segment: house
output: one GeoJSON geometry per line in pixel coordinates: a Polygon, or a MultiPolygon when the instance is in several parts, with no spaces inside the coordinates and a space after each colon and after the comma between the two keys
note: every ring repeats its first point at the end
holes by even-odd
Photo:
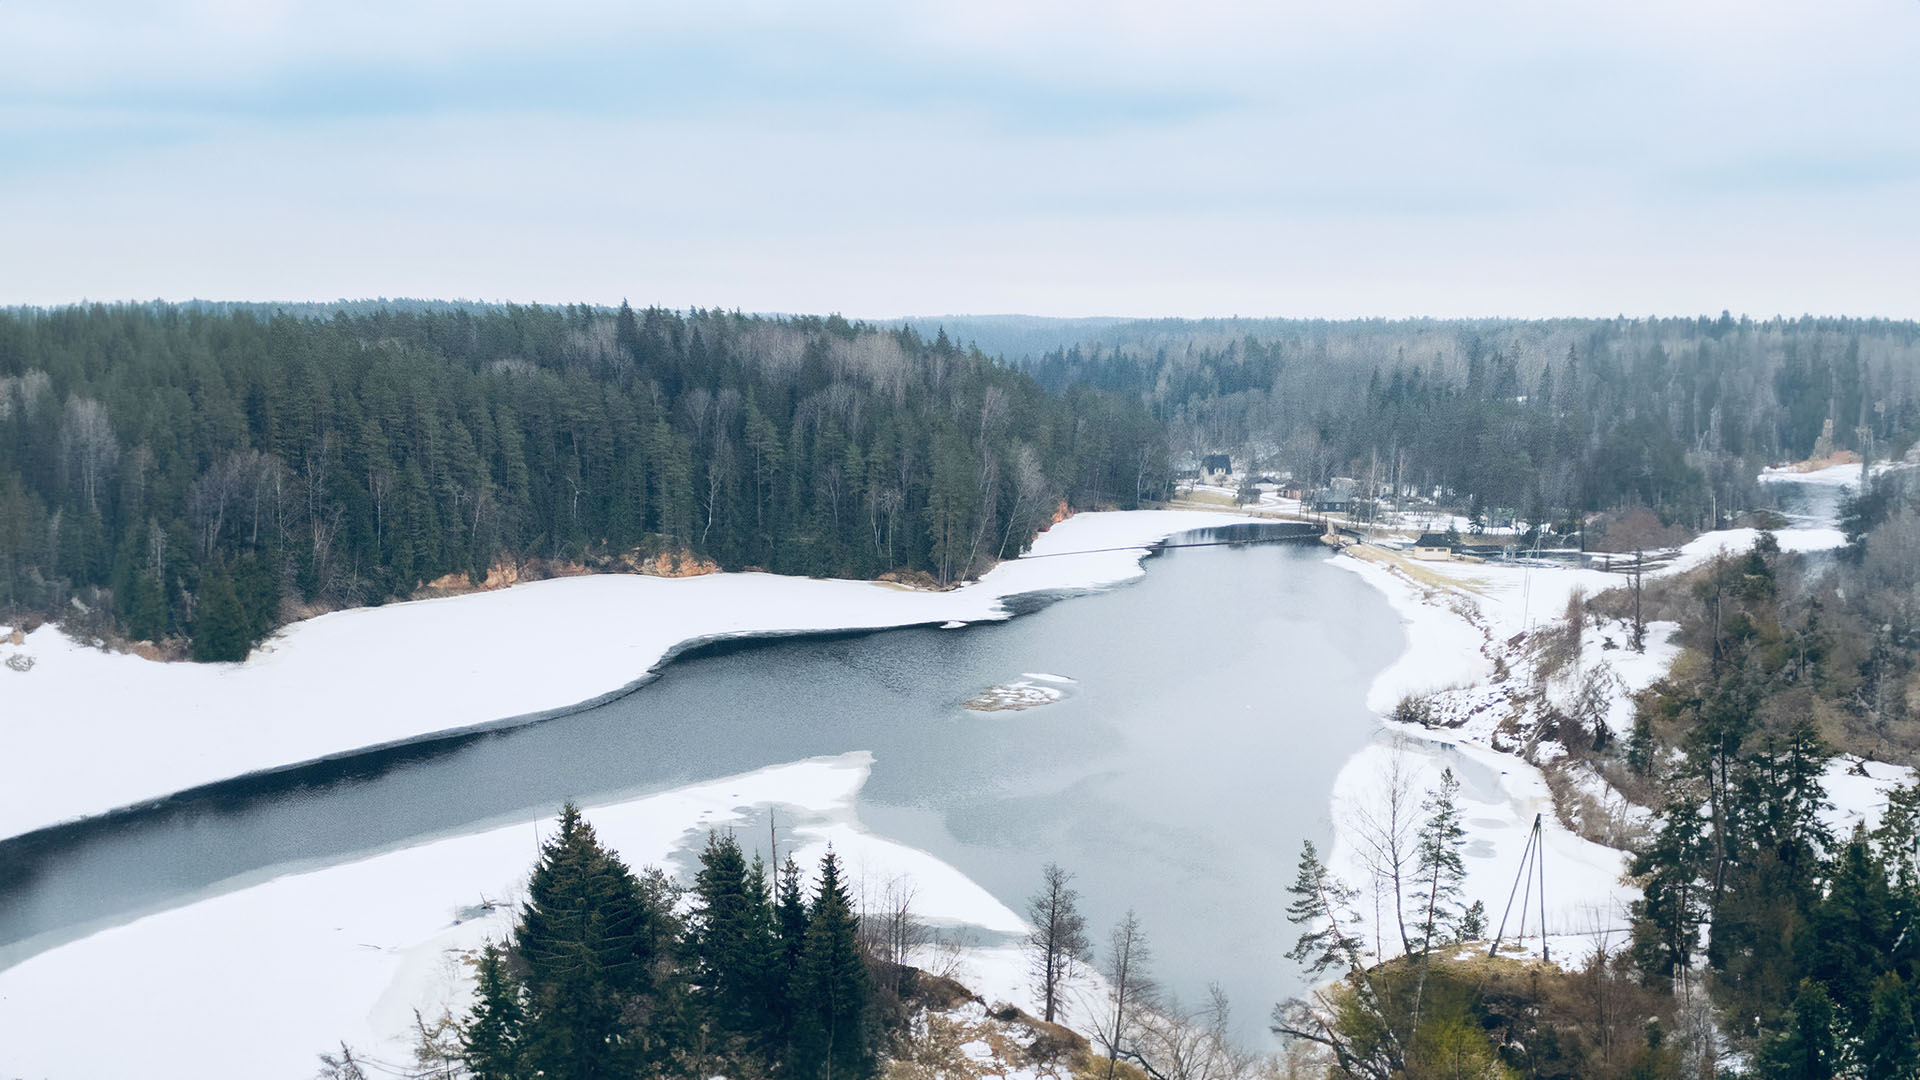
{"type": "Polygon", "coordinates": [[[1422,534],[1415,540],[1412,552],[1412,558],[1423,560],[1450,560],[1454,557],[1456,545],[1448,539],[1447,535],[1440,533],[1428,532],[1422,534]]]}
{"type": "Polygon", "coordinates": [[[1322,513],[1350,513],[1355,503],[1353,494],[1332,486],[1325,486],[1313,491],[1310,502],[1310,509],[1322,513]]]}
{"type": "Polygon", "coordinates": [[[1352,513],[1357,502],[1358,482],[1352,478],[1335,477],[1311,494],[1310,509],[1323,513],[1352,513]]]}
{"type": "Polygon", "coordinates": [[[1207,454],[1201,460],[1201,474],[1204,482],[1211,485],[1224,485],[1232,475],[1231,462],[1229,454],[1207,454]]]}

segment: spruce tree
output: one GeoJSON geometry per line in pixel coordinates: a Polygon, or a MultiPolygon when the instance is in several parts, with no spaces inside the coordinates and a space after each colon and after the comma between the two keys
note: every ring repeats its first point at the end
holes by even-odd
{"type": "Polygon", "coordinates": [[[809,917],[799,867],[790,854],[781,866],[773,916],[774,939],[770,944],[769,969],[766,974],[764,997],[768,1012],[767,1036],[770,1056],[784,1059],[791,1054],[797,1021],[796,1006],[809,917]]]}
{"type": "Polygon", "coordinates": [[[1863,831],[1859,831],[1834,861],[1825,896],[1811,907],[1805,931],[1798,936],[1799,966],[1803,974],[1821,983],[1851,1027],[1858,1031],[1866,1025],[1877,978],[1889,970],[1893,937],[1885,869],[1871,853],[1863,831]]]}
{"type": "Polygon", "coordinates": [[[1758,1074],[1765,1080],[1827,1080],[1842,1075],[1847,1059],[1839,1018],[1827,993],[1818,983],[1803,979],[1791,1007],[1782,1019],[1784,1027],[1764,1045],[1761,1051],[1758,1074]]]}
{"type": "Polygon", "coordinates": [[[519,1080],[524,1074],[520,1044],[521,1030],[524,1017],[520,987],[507,972],[502,950],[495,943],[487,942],[476,965],[477,984],[475,1001],[461,1030],[461,1042],[465,1063],[474,1080],[519,1080]]]}
{"type": "Polygon", "coordinates": [[[781,1023],[787,1008],[787,978],[784,947],[779,938],[769,870],[757,854],[747,869],[747,885],[745,897],[745,918],[746,932],[743,936],[741,965],[747,1001],[746,1009],[752,1038],[770,1066],[777,1064],[784,1051],[781,1023]]]}
{"type": "Polygon", "coordinates": [[[801,1080],[858,1080],[875,1075],[877,1064],[871,1028],[871,985],[858,938],[858,921],[841,878],[837,857],[830,849],[822,861],[819,881],[809,913],[809,920],[794,997],[796,1014],[792,1075],[801,1080]]]}
{"type": "Polygon", "coordinates": [[[1634,902],[1631,958],[1646,985],[1661,986],[1676,970],[1690,966],[1706,916],[1706,892],[1700,883],[1708,857],[1700,805],[1696,798],[1681,791],[1669,800],[1662,822],[1650,845],[1634,855],[1629,871],[1641,881],[1642,898],[1634,902]]]}
{"type": "Polygon", "coordinates": [[[1920,1034],[1916,1030],[1911,991],[1896,974],[1889,972],[1881,976],[1872,987],[1868,1020],[1863,1030],[1860,1049],[1861,1071],[1864,1080],[1911,1080],[1920,1073],[1920,1034]]]}
{"type": "Polygon", "coordinates": [[[545,843],[529,884],[529,895],[516,931],[516,952],[526,972],[527,1016],[523,1027],[525,1060],[533,1073],[558,1077],[601,1078],[635,1066],[652,1044],[627,1021],[630,1009],[652,986],[647,904],[632,873],[603,846],[572,804],[564,808],[559,831],[545,843]]]}
{"type": "Polygon", "coordinates": [[[194,660],[205,662],[237,662],[245,660],[252,646],[247,615],[244,611],[232,580],[222,568],[207,571],[202,578],[198,609],[193,622],[192,653],[194,660]]]}
{"type": "Polygon", "coordinates": [[[710,834],[693,889],[694,907],[690,923],[690,946],[696,1008],[717,1049],[724,1050],[758,1033],[764,1021],[765,970],[772,935],[771,913],[766,904],[764,885],[747,866],[737,840],[731,835],[710,834]]]}
{"type": "Polygon", "coordinates": [[[1457,935],[1458,940],[1465,942],[1481,941],[1486,937],[1487,927],[1487,918],[1485,906],[1482,901],[1476,900],[1463,912],[1457,935]]]}

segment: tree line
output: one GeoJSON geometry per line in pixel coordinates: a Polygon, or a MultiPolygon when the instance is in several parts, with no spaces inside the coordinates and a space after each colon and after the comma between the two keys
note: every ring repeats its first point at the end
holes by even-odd
{"type": "Polygon", "coordinates": [[[478,582],[503,569],[531,575],[561,565],[614,569],[690,562],[794,574],[869,577],[896,571],[948,585],[1018,552],[1062,507],[1133,507],[1167,490],[1165,437],[1140,404],[1093,388],[1048,395],[1030,377],[947,340],[828,318],[762,318],[711,310],[413,304],[274,315],[251,307],[99,306],[0,312],[0,612],[63,618],[95,636],[186,642],[197,659],[236,660],[276,625],[319,610],[408,598],[428,582],[478,582]]]}
{"type": "Polygon", "coordinates": [[[1126,394],[1150,407],[1184,461],[1220,450],[1314,486],[1338,474],[1359,479],[1374,493],[1437,492],[1461,505],[1510,509],[1522,522],[1572,532],[1588,513],[1631,507],[1651,508],[1669,523],[1704,529],[1765,501],[1752,485],[1761,464],[1805,458],[1822,448],[1898,457],[1920,437],[1920,323],[1858,319],[1737,320],[1725,315],[1699,319],[1307,321],[1268,320],[1160,321],[1129,323],[1098,330],[1085,344],[1053,349],[1025,366],[1047,388],[1096,387],[1126,394]]]}

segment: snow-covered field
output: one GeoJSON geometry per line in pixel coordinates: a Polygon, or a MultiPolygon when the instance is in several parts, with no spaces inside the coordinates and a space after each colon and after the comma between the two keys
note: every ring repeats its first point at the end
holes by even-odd
{"type": "Polygon", "coordinates": [[[210,782],[381,745],[534,717],[604,699],[628,690],[676,647],[714,637],[975,622],[1008,618],[1004,599],[1025,593],[1094,589],[1136,578],[1146,547],[1176,532],[1245,520],[1232,514],[1174,510],[1079,514],[1042,533],[1026,556],[1002,563],[974,584],[940,593],[878,583],[731,573],[681,579],[606,574],[556,579],[485,593],[333,613],[289,626],[242,665],[164,664],[80,645],[48,625],[16,647],[0,644],[0,658],[23,654],[34,661],[30,670],[0,672],[0,838],[138,803],[210,782]]]}
{"type": "MultiPolygon", "coordinates": [[[[285,877],[130,923],[48,951],[0,973],[0,1076],[80,1080],[310,1077],[318,1067],[317,1054],[345,1042],[374,1061],[409,1064],[415,1008],[431,1019],[449,1009],[464,1015],[473,985],[463,958],[487,940],[505,936],[541,839],[555,824],[548,818],[422,844],[362,861],[285,877]]],[[[924,852],[874,836],[861,825],[853,807],[873,760],[857,752],[770,768],[617,804],[585,808],[602,840],[633,865],[657,865],[697,850],[708,830],[739,823],[754,809],[778,808],[783,856],[791,849],[809,874],[830,843],[859,887],[879,893],[897,879],[913,882],[915,910],[936,926],[974,928],[984,939],[1024,933],[1024,921],[957,870],[924,852]]],[[[972,951],[957,973],[985,997],[1030,1007],[1018,950],[997,946],[972,951]]]]}

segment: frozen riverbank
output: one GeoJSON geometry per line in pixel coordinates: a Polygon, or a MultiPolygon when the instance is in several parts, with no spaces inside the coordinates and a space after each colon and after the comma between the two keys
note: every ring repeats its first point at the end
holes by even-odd
{"type": "MultiPolygon", "coordinates": [[[[97,1080],[133,1076],[164,1078],[311,1076],[319,1053],[345,1042],[370,1061],[409,1065],[416,1009],[429,1020],[466,1011],[473,987],[465,960],[486,940],[502,940],[511,928],[527,872],[554,820],[543,817],[431,842],[323,870],[289,875],[99,932],[0,971],[0,1074],[97,1080]],[[85,1038],[74,1018],[112,1016],[112,1038],[85,1038]]],[[[690,866],[709,829],[740,826],[743,845],[765,844],[765,811],[777,810],[782,858],[791,851],[809,872],[831,843],[856,886],[877,895],[898,880],[912,882],[915,911],[935,926],[967,929],[983,940],[1000,941],[1025,932],[1021,918],[952,867],[927,853],[870,834],[853,809],[872,766],[872,755],[859,752],[765,769],[584,811],[602,839],[632,865],[690,866]]],[[[1000,947],[973,950],[955,972],[988,999],[1029,1005],[1019,952],[1000,947]]]]}
{"type": "MultiPolygon", "coordinates": [[[[1637,890],[1625,880],[1627,853],[1575,833],[1562,820],[1571,786],[1588,832],[1626,832],[1652,821],[1652,810],[1631,805],[1591,767],[1565,764],[1566,748],[1528,735],[1543,707],[1573,714],[1590,686],[1601,696],[1592,718],[1621,739],[1630,734],[1634,696],[1666,674],[1679,652],[1673,624],[1649,624],[1645,652],[1628,650],[1624,625],[1588,625],[1567,667],[1539,675],[1531,633],[1565,627],[1563,615],[1575,593],[1591,596],[1624,583],[1621,575],[1565,567],[1409,561],[1381,549],[1362,548],[1336,562],[1385,592],[1401,617],[1408,644],[1401,658],[1371,684],[1367,705],[1387,720],[1382,738],[1351,760],[1335,782],[1333,866],[1364,888],[1369,882],[1365,813],[1377,816],[1394,773],[1411,793],[1417,817],[1419,799],[1450,766],[1463,783],[1461,799],[1468,837],[1466,899],[1482,901],[1496,924],[1505,906],[1536,814],[1542,820],[1549,885],[1548,925],[1555,959],[1578,959],[1598,945],[1621,945],[1637,890]],[[1429,724],[1401,723],[1390,719],[1403,701],[1419,701],[1429,724]],[[1543,764],[1556,771],[1562,793],[1558,800],[1543,764]]],[[[1909,770],[1880,763],[1836,763],[1827,771],[1834,826],[1877,820],[1890,787],[1909,778],[1909,770]]],[[[1648,576],[1676,575],[1750,548],[1759,531],[1745,528],[1708,532],[1683,546],[1675,558],[1648,576]]],[[[1838,548],[1846,542],[1835,521],[1838,495],[1774,535],[1783,552],[1814,552],[1838,548]]],[[[1830,492],[1859,481],[1858,465],[1811,472],[1768,471],[1762,482],[1802,484],[1830,492]]],[[[1525,946],[1537,953],[1541,945],[1536,927],[1525,946]]]]}
{"type": "Polygon", "coordinates": [[[976,583],[941,593],[877,583],[728,573],[685,579],[604,575],[549,580],[488,593],[333,613],[289,626],[242,665],[164,664],[79,645],[49,626],[35,631],[19,646],[0,645],[0,655],[31,658],[31,669],[0,671],[0,838],[151,800],[202,784],[373,747],[534,718],[621,694],[683,644],[724,637],[976,622],[1008,618],[1007,599],[1026,594],[1097,589],[1137,577],[1149,546],[1177,532],[1246,521],[1232,514],[1178,510],[1078,514],[1042,534],[1024,557],[1002,563],[976,583]]]}

